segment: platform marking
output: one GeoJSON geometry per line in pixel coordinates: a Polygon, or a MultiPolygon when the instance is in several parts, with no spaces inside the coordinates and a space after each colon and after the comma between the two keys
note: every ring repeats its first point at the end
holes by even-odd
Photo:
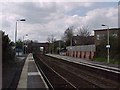
{"type": "Polygon", "coordinates": [[[36,75],[40,75],[39,74],[38,72],[28,72],[28,76],[36,75]]]}
{"type": "Polygon", "coordinates": [[[34,60],[29,60],[30,62],[34,62],[34,60]]]}
{"type": "Polygon", "coordinates": [[[29,63],[28,59],[30,55],[30,53],[27,57],[23,67],[22,71],[19,82],[18,83],[17,89],[22,88],[27,88],[27,78],[28,66],[28,61],[29,63]]]}

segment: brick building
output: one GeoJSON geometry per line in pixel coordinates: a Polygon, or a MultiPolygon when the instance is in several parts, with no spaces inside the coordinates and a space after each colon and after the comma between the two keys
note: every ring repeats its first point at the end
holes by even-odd
{"type": "Polygon", "coordinates": [[[93,45],[94,43],[94,36],[88,36],[86,37],[80,36],[76,35],[78,36],[73,36],[73,46],[80,45],[93,45]]]}
{"type": "MultiPolygon", "coordinates": [[[[107,38],[107,31],[108,29],[102,29],[98,30],[94,30],[94,42],[96,46],[100,44],[105,38],[106,36],[107,38]]],[[[109,29],[109,32],[110,37],[113,36],[111,37],[116,37],[116,39],[118,35],[118,31],[120,31],[120,28],[113,28],[109,29]]],[[[107,43],[107,40],[106,41],[107,43]]]]}
{"type": "MultiPolygon", "coordinates": [[[[73,39],[73,46],[71,46],[67,47],[67,51],[66,55],[69,56],[78,58],[91,59],[94,57],[96,50],[96,46],[98,45],[106,39],[106,40],[106,44],[107,42],[106,36],[107,38],[107,29],[101,29],[99,30],[94,30],[95,34],[94,32],[94,36],[84,37],[78,36],[74,36],[73,39]]],[[[117,38],[118,36],[118,31],[120,31],[120,28],[113,28],[109,29],[109,31],[110,37],[114,37],[117,38]]]]}

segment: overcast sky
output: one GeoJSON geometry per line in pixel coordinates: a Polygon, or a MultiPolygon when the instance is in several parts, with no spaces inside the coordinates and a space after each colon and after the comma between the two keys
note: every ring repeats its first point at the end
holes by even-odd
{"type": "MultiPolygon", "coordinates": [[[[101,27],[101,24],[105,24],[109,26],[111,28],[117,28],[118,26],[118,4],[117,0],[114,2],[112,2],[116,0],[106,0],[109,2],[92,2],[96,0],[94,0],[87,2],[89,0],[85,0],[85,2],[77,2],[79,1],[71,2],[50,2],[47,0],[47,2],[43,2],[43,0],[40,0],[36,2],[30,1],[32,2],[27,2],[23,1],[19,2],[7,2],[7,0],[3,1],[5,2],[0,2],[0,8],[1,6],[0,15],[0,25],[0,29],[6,32],[6,34],[8,34],[11,40],[14,41],[15,24],[16,20],[23,18],[27,19],[26,20],[25,22],[18,22],[18,38],[22,39],[22,37],[26,34],[28,34],[28,36],[24,38],[26,39],[37,40],[40,42],[46,42],[48,37],[52,36],[53,34],[56,39],[61,39],[61,38],[63,35],[65,30],[70,26],[80,27],[84,25],[89,27],[91,32],[96,29],[107,28],[105,27],[101,27]]],[[[74,30],[75,33],[78,31],[74,30]]]]}

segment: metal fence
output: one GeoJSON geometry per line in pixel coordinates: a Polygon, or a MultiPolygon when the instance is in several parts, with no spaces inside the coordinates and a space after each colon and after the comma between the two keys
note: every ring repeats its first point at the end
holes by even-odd
{"type": "Polygon", "coordinates": [[[80,46],[68,46],[67,49],[69,51],[88,51],[95,52],[96,50],[96,49],[95,45],[82,45],[80,46]]]}

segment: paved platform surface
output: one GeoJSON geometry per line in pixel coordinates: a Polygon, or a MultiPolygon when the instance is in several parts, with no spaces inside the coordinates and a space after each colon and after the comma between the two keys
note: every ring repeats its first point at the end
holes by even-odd
{"type": "Polygon", "coordinates": [[[120,69],[120,65],[109,64],[107,63],[94,61],[88,60],[86,59],[76,58],[68,56],[66,56],[55,54],[45,54],[49,56],[50,56],[61,59],[72,62],[76,63],[80,64],[78,63],[83,63],[92,64],[97,66],[98,65],[99,66],[111,68],[116,69],[120,69]]]}
{"type": "Polygon", "coordinates": [[[22,72],[18,85],[17,89],[18,87],[18,89],[21,88],[25,88],[29,89],[33,88],[36,89],[34,88],[44,89],[48,89],[48,87],[41,74],[38,69],[34,60],[32,54],[29,54],[25,62],[22,72]]]}

